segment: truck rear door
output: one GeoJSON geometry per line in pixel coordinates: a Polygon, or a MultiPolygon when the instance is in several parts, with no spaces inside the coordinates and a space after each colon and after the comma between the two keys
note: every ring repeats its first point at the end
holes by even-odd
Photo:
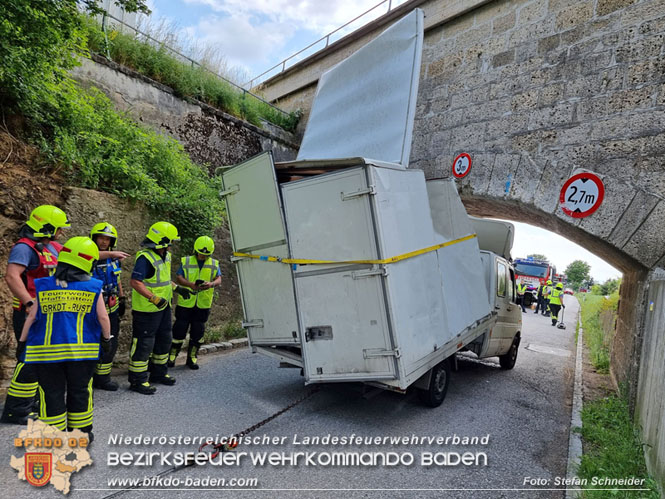
{"type": "MultiPolygon", "coordinates": [[[[234,253],[285,257],[289,257],[281,200],[274,170],[272,155],[268,152],[257,156],[223,173],[224,194],[234,253]]],[[[248,337],[251,345],[298,344],[300,340],[291,267],[284,264],[241,257],[236,263],[248,337]]]]}
{"type": "MultiPolygon", "coordinates": [[[[384,268],[369,264],[327,264],[323,265],[299,265],[294,273],[303,337],[303,354],[307,381],[353,381],[391,379],[396,377],[396,352],[393,346],[385,294],[384,268]]],[[[330,261],[365,259],[379,259],[379,254],[371,197],[366,170],[361,167],[293,182],[282,185],[291,250],[294,257],[330,261]]]]}

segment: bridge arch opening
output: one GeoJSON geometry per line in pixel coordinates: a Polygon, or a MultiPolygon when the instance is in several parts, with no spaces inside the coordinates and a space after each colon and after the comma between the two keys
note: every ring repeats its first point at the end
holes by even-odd
{"type": "MultiPolygon", "coordinates": [[[[469,195],[462,188],[460,195],[468,213],[473,216],[484,218],[494,218],[531,225],[559,235],[585,249],[622,273],[622,280],[619,292],[620,296],[614,334],[610,351],[611,358],[610,371],[615,387],[625,388],[632,402],[636,393],[639,374],[639,355],[642,345],[641,324],[645,285],[648,278],[648,269],[638,262],[601,238],[586,231],[553,213],[548,213],[535,206],[516,202],[512,200],[469,195]]],[[[562,273],[565,269],[556,269],[562,273]]]]}

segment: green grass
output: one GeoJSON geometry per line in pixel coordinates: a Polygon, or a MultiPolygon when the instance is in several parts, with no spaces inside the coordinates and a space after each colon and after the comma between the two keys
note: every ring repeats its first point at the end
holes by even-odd
{"type": "Polygon", "coordinates": [[[618,293],[614,293],[608,299],[602,296],[586,293],[581,294],[579,292],[577,295],[581,306],[581,312],[582,326],[584,330],[584,339],[590,351],[590,360],[599,373],[609,373],[610,357],[612,334],[607,334],[603,331],[600,320],[600,314],[606,310],[610,310],[616,313],[618,301],[618,293]]]}
{"type": "Polygon", "coordinates": [[[207,328],[203,340],[204,343],[214,343],[239,338],[243,338],[247,336],[245,329],[241,327],[241,319],[233,319],[226,321],[220,325],[207,328]]]}
{"type": "Polygon", "coordinates": [[[262,119],[290,131],[294,130],[300,117],[300,112],[282,113],[258,99],[242,91],[203,68],[180,60],[163,46],[156,47],[127,34],[116,31],[108,33],[108,45],[101,27],[93,19],[86,17],[84,23],[87,34],[89,51],[105,55],[108,53],[113,61],[129,68],[173,89],[178,97],[192,97],[247,121],[260,127],[262,119]]]}
{"type": "Polygon", "coordinates": [[[592,488],[592,478],[628,478],[633,477],[646,479],[645,484],[637,488],[647,488],[652,490],[636,492],[614,490],[604,491],[585,490],[583,498],[651,498],[656,499],[660,497],[655,481],[649,477],[646,467],[641,442],[637,433],[633,426],[626,401],[616,395],[611,396],[585,404],[582,414],[583,427],[580,432],[585,443],[585,450],[578,472],[579,478],[588,480],[587,488],[592,488]]]}

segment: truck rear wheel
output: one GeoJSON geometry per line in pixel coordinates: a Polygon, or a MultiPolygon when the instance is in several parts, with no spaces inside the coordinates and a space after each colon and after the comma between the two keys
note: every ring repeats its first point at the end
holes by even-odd
{"type": "Polygon", "coordinates": [[[449,359],[445,359],[445,360],[433,368],[430,379],[429,386],[427,389],[419,389],[418,394],[421,401],[426,405],[430,407],[437,407],[441,405],[446,395],[449,386],[451,369],[449,359]]]}
{"type": "Polygon", "coordinates": [[[509,370],[513,368],[516,362],[520,340],[519,335],[516,335],[511,345],[510,350],[506,354],[499,356],[499,361],[501,368],[505,370],[509,370]]]}

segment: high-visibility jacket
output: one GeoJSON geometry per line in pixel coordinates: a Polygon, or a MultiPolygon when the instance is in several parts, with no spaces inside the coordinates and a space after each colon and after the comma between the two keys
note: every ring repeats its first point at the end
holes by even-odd
{"type": "Polygon", "coordinates": [[[57,285],[55,276],[34,280],[37,294],[36,303],[37,311],[35,320],[28,333],[25,355],[25,363],[39,363],[72,361],[95,360],[99,359],[100,349],[101,326],[97,318],[96,306],[102,286],[101,281],[94,279],[78,282],[68,282],[66,288],[57,285]]]}
{"type": "Polygon", "coordinates": [[[548,285],[545,285],[543,289],[543,296],[544,298],[548,298],[552,291],[552,286],[548,285]]]}
{"type": "Polygon", "coordinates": [[[553,305],[561,305],[562,303],[562,296],[564,295],[564,291],[555,288],[551,290],[550,300],[550,304],[553,305]]]}
{"type": "MultiPolygon", "coordinates": [[[[153,249],[145,249],[137,252],[136,259],[144,255],[154,268],[154,273],[152,277],[144,279],[143,283],[153,294],[166,300],[171,303],[173,293],[171,281],[171,255],[167,251],[164,260],[153,249]]],[[[133,289],[132,292],[132,310],[142,312],[156,312],[160,310],[146,298],[133,289]]]]}
{"type": "MultiPolygon", "coordinates": [[[[181,264],[185,279],[194,283],[198,280],[202,280],[206,282],[212,281],[216,276],[219,265],[218,261],[210,257],[207,258],[200,269],[195,255],[181,258],[181,264]]],[[[192,308],[195,306],[202,309],[207,309],[211,308],[214,294],[214,288],[208,289],[192,293],[187,299],[181,296],[178,299],[178,306],[186,308],[192,308]]]]}
{"type": "Polygon", "coordinates": [[[103,285],[102,290],[108,314],[116,311],[119,306],[119,302],[117,298],[119,291],[118,280],[121,273],[121,265],[119,260],[110,258],[96,262],[92,270],[92,276],[98,280],[102,281],[103,285]]]}
{"type": "MultiPolygon", "coordinates": [[[[16,244],[22,243],[30,247],[37,255],[39,259],[39,266],[34,269],[25,271],[22,275],[22,279],[27,291],[33,299],[36,297],[34,282],[36,279],[46,277],[53,274],[57,265],[57,254],[52,253],[46,246],[29,238],[21,238],[16,244]]],[[[23,306],[18,297],[13,296],[13,308],[17,310],[21,310],[23,306]]],[[[56,251],[60,251],[63,246],[53,240],[50,244],[56,251]]]]}
{"type": "Polygon", "coordinates": [[[517,292],[519,296],[523,296],[525,293],[527,289],[527,288],[526,284],[518,284],[517,287],[517,292]]]}

